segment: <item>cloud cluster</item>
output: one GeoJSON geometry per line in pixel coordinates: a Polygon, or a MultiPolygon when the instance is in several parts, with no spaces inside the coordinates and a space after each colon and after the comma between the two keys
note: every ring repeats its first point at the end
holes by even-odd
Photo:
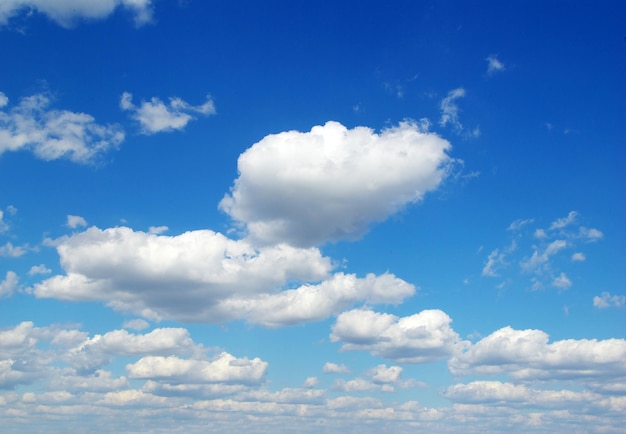
{"type": "Polygon", "coordinates": [[[539,380],[580,379],[591,380],[601,378],[626,378],[626,366],[623,362],[626,358],[626,340],[620,339],[595,340],[597,339],[564,340],[548,343],[549,335],[540,330],[516,330],[507,326],[491,334],[453,356],[449,362],[449,370],[456,375],[500,375],[505,374],[516,380],[539,380]]]}
{"type": "Polygon", "coordinates": [[[332,262],[315,248],[298,248],[283,244],[256,249],[247,240],[233,240],[209,230],[192,231],[176,236],[166,236],[119,227],[103,230],[93,227],[60,240],[57,249],[66,274],[54,276],[35,285],[32,290],[37,297],[76,301],[101,300],[118,309],[132,312],[148,318],[172,318],[176,320],[213,323],[238,319],[273,327],[323,319],[359,301],[377,304],[397,304],[414,293],[415,287],[390,274],[376,275],[370,274],[362,278],[342,273],[331,274],[332,262]],[[300,286],[289,287],[300,281],[300,286]]]}
{"type": "MultiPolygon", "coordinates": [[[[53,160],[64,158],[79,163],[87,163],[92,162],[108,150],[117,148],[124,139],[124,133],[118,125],[99,125],[91,115],[63,110],[50,109],[50,98],[43,94],[36,94],[29,97],[22,98],[18,104],[8,110],[0,110],[0,156],[5,152],[24,150],[30,151],[43,160],[53,160]]],[[[0,97],[4,97],[4,106],[8,105],[8,99],[0,92],[0,97]]]]}
{"type": "Polygon", "coordinates": [[[510,244],[506,247],[493,249],[489,254],[485,262],[482,272],[482,276],[493,277],[500,277],[514,265],[522,275],[530,275],[531,289],[536,290],[549,286],[561,290],[565,290],[572,286],[573,282],[563,269],[564,265],[583,262],[587,259],[583,252],[577,251],[566,253],[602,239],[604,235],[598,229],[585,227],[579,223],[579,214],[575,211],[570,211],[567,216],[553,220],[546,229],[534,226],[535,219],[518,219],[511,223],[507,229],[511,236],[510,244]],[[569,256],[569,260],[563,259],[569,256]]]}
{"type": "Polygon", "coordinates": [[[622,307],[626,306],[626,295],[612,295],[608,292],[602,292],[601,296],[595,296],[593,299],[593,306],[601,309],[611,307],[622,307]]]}
{"type": "Polygon", "coordinates": [[[369,351],[372,355],[383,357],[401,363],[422,363],[445,359],[452,355],[459,346],[466,345],[450,326],[451,320],[449,316],[440,310],[426,310],[410,316],[404,317],[362,309],[357,309],[345,312],[338,316],[332,330],[330,337],[333,342],[342,342],[342,351],[369,351]]]}
{"type": "Polygon", "coordinates": [[[487,73],[490,77],[491,76],[499,72],[506,71],[506,67],[495,55],[491,55],[486,58],[487,64],[487,73]]]}
{"type": "Polygon", "coordinates": [[[414,122],[403,122],[378,134],[366,126],[349,129],[337,122],[328,122],[322,126],[315,126],[308,132],[289,131],[267,136],[244,152],[238,159],[239,176],[230,191],[219,204],[220,208],[245,227],[250,238],[260,244],[288,243],[299,246],[311,246],[344,239],[355,239],[364,234],[372,223],[382,221],[408,204],[421,200],[427,192],[435,190],[446,177],[452,160],[447,154],[451,144],[434,134],[424,133],[414,122]]]}
{"type": "Polygon", "coordinates": [[[149,101],[144,101],[138,106],[132,103],[132,94],[128,92],[124,92],[120,101],[120,109],[131,112],[131,117],[139,123],[143,134],[154,134],[160,132],[167,132],[177,130],[181,130],[194,118],[191,113],[195,113],[203,115],[211,115],[216,113],[215,107],[211,97],[207,97],[206,102],[201,105],[194,106],[186,102],[179,98],[170,98],[168,106],[158,98],[154,97],[149,101]]]}
{"type": "MultiPolygon", "coordinates": [[[[27,10],[36,11],[45,15],[58,24],[66,28],[73,27],[80,19],[102,19],[108,17],[119,7],[129,10],[134,14],[134,19],[137,26],[143,25],[152,21],[152,0],[108,0],[104,1],[84,0],[8,0],[0,3],[0,26],[7,24],[10,19],[27,10]]],[[[3,101],[0,96],[0,107],[3,101]]]]}

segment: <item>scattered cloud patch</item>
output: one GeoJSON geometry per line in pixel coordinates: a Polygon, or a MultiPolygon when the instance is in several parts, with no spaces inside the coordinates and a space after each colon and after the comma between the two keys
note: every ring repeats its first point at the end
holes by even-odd
{"type": "Polygon", "coordinates": [[[604,292],[599,296],[595,296],[593,299],[593,306],[597,308],[602,309],[606,308],[613,307],[623,308],[626,304],[626,295],[612,295],[608,292],[604,292]]]}
{"type": "Polygon", "coordinates": [[[81,227],[85,227],[87,226],[87,222],[82,216],[67,215],[67,221],[66,225],[70,228],[75,229],[81,227]]]}
{"type": "Polygon", "coordinates": [[[23,255],[27,252],[27,246],[15,246],[10,242],[8,242],[1,246],[0,247],[0,257],[6,257],[15,258],[19,257],[23,255]]]}
{"type": "Polygon", "coordinates": [[[206,101],[202,105],[194,106],[186,102],[179,98],[169,98],[169,104],[166,104],[158,98],[154,97],[149,101],[142,101],[140,105],[136,106],[132,101],[132,94],[128,92],[123,92],[120,102],[120,108],[124,111],[129,111],[132,118],[139,122],[142,134],[153,134],[161,132],[167,132],[184,129],[190,121],[195,120],[193,113],[203,115],[211,115],[216,113],[215,107],[212,99],[208,95],[206,101]]]}
{"type": "Polygon", "coordinates": [[[124,133],[118,125],[99,125],[91,115],[63,110],[50,109],[50,98],[44,94],[37,94],[29,97],[22,98],[18,104],[5,111],[0,110],[0,155],[6,152],[23,150],[32,152],[36,157],[47,161],[59,159],[67,159],[74,162],[84,164],[93,162],[107,151],[117,148],[124,139],[124,133]]]}
{"type": "Polygon", "coordinates": [[[572,284],[571,280],[566,276],[564,272],[561,272],[561,274],[555,278],[552,282],[552,286],[556,287],[560,289],[568,289],[572,284]]]}
{"type": "Polygon", "coordinates": [[[577,252],[573,254],[572,255],[571,260],[575,262],[582,262],[586,260],[586,256],[581,252],[577,252]]]}
{"type": "Polygon", "coordinates": [[[352,371],[346,366],[342,364],[337,364],[330,362],[326,362],[323,367],[323,372],[327,374],[348,374],[352,371]]]}
{"type": "Polygon", "coordinates": [[[149,328],[150,324],[146,321],[142,319],[135,319],[127,321],[123,324],[123,328],[127,329],[131,329],[139,331],[142,330],[149,328]]]}
{"type": "Polygon", "coordinates": [[[505,65],[494,55],[491,55],[486,58],[487,64],[487,75],[491,76],[499,72],[505,71],[506,69],[505,65]]]}
{"type": "Polygon", "coordinates": [[[463,129],[463,126],[459,120],[459,108],[457,102],[458,99],[465,97],[466,93],[465,89],[461,88],[457,88],[448,92],[447,96],[441,100],[440,104],[441,116],[439,124],[444,127],[450,125],[459,131],[463,129]]]}
{"type": "Polygon", "coordinates": [[[168,231],[169,230],[168,226],[160,226],[154,227],[156,226],[151,226],[148,231],[151,235],[152,234],[158,235],[168,231]]]}
{"type": "Polygon", "coordinates": [[[267,136],[247,150],[238,158],[239,175],[229,193],[221,201],[219,207],[244,227],[253,241],[260,244],[271,244],[285,242],[298,246],[311,246],[344,239],[355,239],[363,235],[372,223],[384,220],[407,205],[422,200],[427,192],[436,190],[449,173],[449,168],[453,161],[447,154],[450,144],[436,135],[422,132],[416,123],[407,121],[378,133],[366,127],[347,128],[336,121],[313,127],[309,132],[290,131],[267,136]]]}
{"type": "Polygon", "coordinates": [[[518,231],[522,229],[525,226],[534,222],[534,219],[518,219],[514,221],[507,227],[507,231],[518,231]]]}
{"type": "Polygon", "coordinates": [[[18,283],[19,279],[17,275],[14,271],[8,271],[5,276],[4,280],[0,281],[0,298],[5,297],[10,297],[17,288],[18,283]]]}
{"type": "Polygon", "coordinates": [[[47,274],[51,273],[51,269],[47,268],[44,264],[39,264],[41,265],[36,265],[31,267],[28,272],[28,275],[32,276],[34,275],[47,274]]]}
{"type": "Polygon", "coordinates": [[[406,317],[398,317],[391,314],[379,313],[363,309],[356,309],[340,314],[332,328],[331,341],[342,343],[341,351],[369,351],[373,356],[383,357],[401,363],[424,363],[444,359],[452,355],[459,345],[464,345],[457,334],[450,326],[451,320],[449,316],[440,310],[428,310],[406,317]]]}
{"type": "MultiPolygon", "coordinates": [[[[152,0],[112,0],[104,1],[82,0],[13,0],[3,3],[0,7],[0,26],[7,25],[11,18],[25,13],[36,12],[43,14],[59,25],[66,28],[74,27],[78,21],[102,19],[107,17],[120,7],[133,13],[135,24],[141,26],[151,22],[153,17],[152,0]]],[[[0,108],[3,100],[0,96],[0,108]]]]}

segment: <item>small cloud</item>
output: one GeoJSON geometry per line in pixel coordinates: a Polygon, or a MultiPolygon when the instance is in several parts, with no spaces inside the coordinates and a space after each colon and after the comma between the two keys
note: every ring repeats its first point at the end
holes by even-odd
{"type": "Polygon", "coordinates": [[[17,287],[18,281],[18,277],[16,273],[12,271],[7,271],[6,275],[4,280],[0,282],[0,298],[7,297],[11,296],[17,287]]]}
{"type": "Polygon", "coordinates": [[[458,115],[460,110],[457,104],[457,100],[464,97],[466,93],[464,88],[457,88],[448,92],[447,97],[443,98],[440,103],[441,116],[439,124],[443,127],[450,124],[459,131],[463,129],[463,127],[459,120],[458,115]]]}
{"type": "Polygon", "coordinates": [[[547,237],[547,235],[544,229],[536,229],[534,233],[534,237],[538,239],[543,239],[547,237]]]}
{"type": "Polygon", "coordinates": [[[66,225],[70,228],[75,229],[79,227],[83,227],[87,226],[87,224],[86,220],[82,217],[81,216],[67,215],[67,221],[66,225]]]}
{"type": "Polygon", "coordinates": [[[578,213],[576,211],[573,211],[569,212],[567,217],[562,218],[558,219],[551,223],[550,230],[557,229],[561,229],[569,225],[575,221],[577,217],[578,213]]]}
{"type": "Polygon", "coordinates": [[[39,264],[41,265],[32,266],[28,272],[28,275],[33,276],[33,275],[44,274],[48,274],[52,271],[43,264],[39,264]]]}
{"type": "Polygon", "coordinates": [[[486,263],[482,271],[482,276],[497,277],[498,275],[495,270],[496,267],[504,263],[504,254],[499,252],[499,249],[494,249],[489,255],[486,263]]]}
{"type": "Polygon", "coordinates": [[[579,232],[581,237],[585,238],[589,242],[594,242],[600,240],[604,236],[602,232],[594,228],[589,229],[589,228],[584,227],[580,227],[579,232]]]}
{"type": "Polygon", "coordinates": [[[13,246],[13,244],[7,241],[6,245],[0,246],[0,256],[5,257],[9,257],[14,258],[19,257],[23,255],[27,252],[26,246],[13,246]]]}
{"type": "Polygon", "coordinates": [[[0,92],[0,108],[4,107],[7,105],[8,105],[9,100],[3,92],[0,92]]]}
{"type": "Polygon", "coordinates": [[[147,329],[150,325],[148,322],[142,319],[135,319],[127,321],[123,324],[123,328],[137,330],[137,331],[147,329]]]}
{"type": "Polygon", "coordinates": [[[581,252],[577,252],[572,255],[571,260],[575,262],[582,262],[586,260],[586,256],[581,252]]]}
{"type": "Polygon", "coordinates": [[[626,296],[622,295],[612,295],[608,292],[604,292],[599,296],[595,296],[593,299],[593,306],[600,309],[611,307],[615,307],[622,308],[626,305],[626,296]]]}
{"type": "Polygon", "coordinates": [[[163,233],[169,230],[168,226],[160,226],[154,227],[156,226],[151,226],[149,229],[149,233],[152,234],[158,235],[163,233]]]}
{"type": "Polygon", "coordinates": [[[346,366],[342,364],[337,364],[330,362],[326,362],[323,368],[323,372],[329,374],[347,374],[351,372],[349,368],[346,366]]]}
{"type": "Polygon", "coordinates": [[[526,225],[534,222],[534,219],[530,218],[532,219],[518,219],[512,222],[507,229],[507,231],[519,231],[520,229],[526,225]]]}
{"type": "Polygon", "coordinates": [[[572,283],[569,278],[564,274],[566,273],[561,272],[561,274],[552,281],[552,286],[556,287],[560,289],[565,289],[569,288],[572,284],[572,283]]]}
{"type": "Polygon", "coordinates": [[[6,209],[7,213],[12,216],[16,214],[18,210],[17,209],[17,208],[12,205],[8,205],[6,209]]]}
{"type": "Polygon", "coordinates": [[[505,71],[506,69],[505,65],[500,61],[499,61],[495,55],[491,55],[486,58],[486,60],[488,64],[487,70],[487,74],[490,76],[494,75],[495,73],[505,71]]]}
{"type": "Polygon", "coordinates": [[[138,106],[134,105],[132,101],[132,94],[128,92],[124,92],[121,97],[120,102],[120,107],[123,111],[127,111],[131,112],[131,117],[140,123],[142,134],[154,134],[160,132],[166,132],[184,129],[190,121],[195,119],[191,113],[195,113],[208,116],[216,113],[215,107],[212,98],[208,95],[205,102],[199,106],[194,106],[176,97],[169,98],[169,106],[156,97],[151,98],[148,102],[144,101],[138,106]]]}
{"type": "Polygon", "coordinates": [[[304,383],[304,387],[308,388],[312,388],[319,384],[319,381],[317,377],[307,377],[304,383]]]}

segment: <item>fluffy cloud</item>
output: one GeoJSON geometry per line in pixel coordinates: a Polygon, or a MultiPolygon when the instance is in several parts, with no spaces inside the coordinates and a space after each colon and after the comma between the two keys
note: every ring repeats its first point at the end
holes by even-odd
{"type": "Polygon", "coordinates": [[[507,374],[512,378],[523,380],[578,379],[617,378],[626,376],[626,366],[623,362],[626,358],[626,340],[621,339],[593,340],[584,339],[578,340],[571,339],[548,343],[549,336],[541,330],[516,330],[509,327],[505,327],[482,339],[478,342],[452,357],[449,362],[450,371],[456,375],[496,375],[507,374]]]}
{"type": "Polygon", "coordinates": [[[601,309],[611,307],[624,307],[626,304],[626,296],[622,295],[612,295],[608,292],[604,292],[599,296],[595,296],[593,299],[593,306],[601,309]]]}
{"type": "Polygon", "coordinates": [[[278,326],[323,319],[359,301],[396,304],[414,293],[415,287],[390,274],[360,278],[340,273],[330,275],[331,261],[314,248],[302,249],[282,244],[257,250],[244,240],[233,240],[209,230],[192,231],[176,236],[167,236],[134,231],[128,228],[120,227],[103,230],[94,227],[61,240],[57,248],[66,275],[54,276],[34,286],[32,290],[37,297],[79,301],[84,300],[103,300],[116,309],[127,310],[148,318],[174,318],[178,320],[215,323],[239,318],[269,326],[278,326]],[[294,282],[304,283],[295,289],[287,289],[294,282]]]}
{"type": "Polygon", "coordinates": [[[457,103],[458,99],[465,97],[466,91],[462,88],[458,88],[450,91],[446,97],[441,100],[440,104],[441,116],[439,124],[444,127],[449,124],[458,130],[462,130],[463,128],[458,116],[460,110],[457,103]]]}
{"type": "MultiPolygon", "coordinates": [[[[72,27],[79,19],[103,19],[113,13],[115,9],[121,6],[134,14],[135,23],[139,26],[152,21],[152,0],[108,0],[104,1],[84,0],[10,0],[0,3],[0,25],[6,25],[11,18],[26,10],[33,10],[43,14],[58,24],[64,27],[72,27]]],[[[2,99],[0,94],[0,108],[2,105],[2,99]]]]}
{"type": "Polygon", "coordinates": [[[82,217],[81,216],[67,215],[67,221],[66,225],[71,228],[74,229],[79,227],[83,227],[87,226],[87,224],[86,220],[82,217]]]}
{"type": "Polygon", "coordinates": [[[0,246],[0,256],[5,257],[15,258],[24,255],[27,251],[27,246],[14,246],[10,241],[5,244],[0,246]]]}
{"type": "Polygon", "coordinates": [[[49,109],[50,98],[43,94],[38,94],[28,97],[22,98],[18,104],[7,111],[0,111],[0,156],[3,152],[25,150],[30,151],[43,160],[52,160],[65,158],[78,163],[90,163],[107,151],[118,147],[124,138],[124,134],[120,127],[115,125],[101,125],[96,123],[94,118],[88,114],[71,112],[66,110],[59,110],[49,109]]]}
{"type": "Polygon", "coordinates": [[[500,72],[506,70],[505,66],[502,62],[498,60],[496,56],[492,55],[491,55],[486,58],[486,60],[488,65],[487,68],[487,74],[491,76],[498,72],[500,72]]]}
{"type": "Polygon", "coordinates": [[[11,296],[17,287],[18,281],[18,277],[16,273],[12,271],[7,271],[6,275],[4,280],[0,281],[0,298],[7,296],[11,296]]]}
{"type": "Polygon", "coordinates": [[[342,342],[342,351],[367,351],[376,356],[384,357],[402,363],[422,363],[436,361],[450,356],[457,347],[465,345],[450,327],[451,320],[449,316],[440,310],[426,310],[414,315],[402,317],[384,313],[377,313],[370,310],[357,309],[340,314],[332,328],[331,338],[332,342],[342,342]]]}
{"type": "Polygon", "coordinates": [[[130,378],[141,379],[152,379],[165,380],[170,383],[184,383],[188,384],[225,382],[250,383],[259,383],[265,374],[268,364],[258,358],[251,359],[243,358],[239,359],[224,351],[213,360],[205,360],[183,359],[173,356],[166,357],[160,356],[150,356],[142,358],[134,364],[129,364],[126,368],[130,378]]]}
{"type": "Polygon", "coordinates": [[[229,193],[220,203],[220,208],[246,227],[250,237],[255,241],[264,244],[284,242],[300,246],[318,245],[330,240],[355,239],[364,234],[373,222],[382,221],[408,204],[421,200],[426,193],[436,189],[447,175],[451,160],[446,153],[450,148],[450,144],[436,135],[422,132],[414,122],[403,122],[378,134],[366,127],[347,128],[336,122],[328,122],[322,126],[315,126],[308,132],[289,131],[267,136],[244,152],[238,159],[239,175],[229,193]]]}
{"type": "Polygon", "coordinates": [[[48,274],[52,271],[43,264],[39,264],[41,265],[32,266],[29,270],[27,274],[31,276],[41,274],[48,274]]]}
{"type": "Polygon", "coordinates": [[[326,362],[323,367],[323,372],[329,374],[345,374],[350,373],[350,369],[346,366],[342,364],[337,364],[330,362],[326,362]]]}
{"type": "Polygon", "coordinates": [[[120,101],[120,108],[125,111],[130,111],[132,118],[139,122],[143,134],[151,134],[176,130],[182,130],[194,117],[189,113],[195,113],[205,115],[215,114],[215,108],[212,100],[209,96],[204,104],[197,106],[193,106],[179,98],[170,98],[169,105],[165,105],[159,98],[153,97],[149,102],[143,101],[138,107],[132,103],[132,94],[124,92],[120,101]]]}

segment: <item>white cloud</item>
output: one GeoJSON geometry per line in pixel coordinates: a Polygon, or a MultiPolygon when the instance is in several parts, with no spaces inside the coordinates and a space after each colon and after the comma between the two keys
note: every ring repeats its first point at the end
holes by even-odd
{"type": "Polygon", "coordinates": [[[517,219],[511,223],[507,229],[507,231],[518,231],[524,227],[525,226],[534,222],[534,219],[517,219]]]}
{"type": "Polygon", "coordinates": [[[0,108],[2,108],[8,105],[9,100],[3,92],[0,92],[0,108]]]}
{"type": "Polygon", "coordinates": [[[502,62],[498,60],[496,56],[492,55],[491,55],[486,58],[487,64],[488,62],[487,70],[487,74],[491,76],[498,72],[500,72],[506,70],[505,66],[502,62]]]}
{"type": "Polygon", "coordinates": [[[308,388],[312,388],[318,385],[319,383],[319,379],[316,377],[308,377],[305,379],[304,386],[304,387],[308,388]]]}
{"type": "Polygon", "coordinates": [[[465,345],[450,327],[451,320],[449,316],[440,310],[426,310],[410,316],[402,317],[384,313],[377,313],[370,310],[357,309],[340,314],[332,328],[331,341],[342,343],[341,351],[367,351],[376,356],[382,357],[402,363],[422,363],[435,361],[449,357],[459,345],[465,345]]]}
{"type": "Polygon", "coordinates": [[[510,327],[504,327],[472,345],[465,350],[454,355],[449,362],[449,369],[455,375],[498,375],[507,374],[512,378],[520,380],[537,380],[619,378],[626,376],[626,366],[623,362],[626,358],[626,339],[609,339],[599,341],[595,339],[570,339],[548,343],[549,336],[541,330],[516,330],[510,327]]]}
{"type": "Polygon", "coordinates": [[[578,214],[576,211],[570,211],[567,217],[557,219],[557,220],[553,221],[550,227],[550,230],[566,228],[565,227],[575,222],[577,218],[578,214]]]}
{"type": "Polygon", "coordinates": [[[3,220],[4,214],[2,210],[0,210],[0,233],[6,232],[7,231],[9,227],[7,223],[3,220]]]}
{"type": "Polygon", "coordinates": [[[17,285],[19,280],[17,274],[13,271],[7,271],[6,275],[4,280],[0,281],[0,298],[5,297],[11,296],[16,289],[17,289],[17,285]]]}
{"type": "Polygon", "coordinates": [[[43,264],[39,264],[41,265],[32,266],[29,270],[27,274],[31,276],[41,274],[48,274],[52,271],[43,264]]]}
{"type": "MultiPolygon", "coordinates": [[[[36,11],[43,14],[61,26],[68,28],[73,27],[77,21],[87,19],[103,19],[110,15],[119,7],[129,10],[134,14],[134,19],[137,27],[152,21],[152,0],[109,0],[103,1],[83,0],[5,0],[0,5],[0,26],[8,24],[10,18],[14,17],[25,11],[36,11]]],[[[0,97],[0,108],[2,100],[0,97]]]]}
{"type": "Polygon", "coordinates": [[[403,369],[399,366],[388,366],[384,364],[381,364],[368,371],[368,375],[374,383],[380,384],[391,383],[395,383],[399,381],[403,369]]]}
{"type": "Polygon", "coordinates": [[[195,118],[189,113],[195,113],[205,115],[211,115],[216,113],[213,101],[208,95],[206,102],[198,106],[191,105],[179,98],[170,98],[168,106],[155,96],[149,102],[143,101],[139,106],[135,106],[132,102],[132,94],[128,92],[124,92],[120,101],[120,108],[125,111],[130,111],[132,118],[139,122],[143,134],[154,134],[160,132],[166,132],[184,129],[189,122],[195,118]]]}
{"type": "Polygon", "coordinates": [[[498,249],[494,249],[488,256],[487,261],[484,267],[481,274],[484,276],[497,277],[498,275],[495,269],[499,266],[504,264],[504,260],[505,256],[504,253],[500,253],[498,249]]]}
{"type": "Polygon", "coordinates": [[[154,234],[158,235],[168,231],[169,230],[168,226],[162,226],[154,227],[156,226],[151,226],[148,231],[150,234],[154,234]]]}
{"type": "Polygon", "coordinates": [[[264,377],[268,364],[260,359],[237,358],[225,351],[212,360],[181,359],[175,356],[164,357],[160,356],[145,356],[135,363],[127,365],[126,369],[130,378],[166,380],[173,383],[202,383],[233,382],[250,384],[260,382],[264,377]]]}
{"type": "Polygon", "coordinates": [[[608,292],[602,292],[601,296],[595,296],[593,299],[593,306],[601,309],[611,307],[624,307],[626,304],[626,296],[622,295],[612,295],[608,292]]]}
{"type": "Polygon", "coordinates": [[[589,242],[594,242],[600,240],[604,236],[602,232],[594,228],[592,228],[580,227],[579,231],[579,235],[583,238],[585,239],[589,242]]]}
{"type": "Polygon", "coordinates": [[[457,88],[449,91],[447,97],[443,98],[440,103],[441,114],[442,113],[439,124],[444,127],[449,124],[458,130],[462,130],[463,127],[459,120],[459,108],[457,104],[457,100],[464,97],[466,93],[464,88],[457,88]]]}
{"type": "Polygon", "coordinates": [[[247,228],[250,237],[256,242],[267,244],[285,242],[300,246],[318,245],[330,240],[355,239],[364,234],[372,223],[382,221],[408,204],[420,201],[426,193],[436,189],[447,175],[452,161],[446,153],[450,148],[450,144],[436,135],[422,132],[415,122],[407,121],[378,133],[366,127],[347,128],[336,122],[328,122],[323,126],[315,126],[308,132],[289,131],[267,136],[244,152],[238,159],[239,176],[231,190],[220,203],[220,208],[247,228]]]}
{"type": "Polygon", "coordinates": [[[582,262],[586,260],[586,256],[581,252],[577,252],[572,255],[571,260],[575,262],[582,262]]]}
{"type": "Polygon", "coordinates": [[[559,276],[555,277],[552,282],[552,286],[562,289],[566,289],[569,288],[572,284],[571,280],[568,278],[564,272],[561,272],[559,276]]]}
{"type": "Polygon", "coordinates": [[[23,255],[27,252],[27,246],[15,246],[10,242],[8,242],[1,246],[0,247],[0,257],[7,257],[14,258],[19,257],[23,255]]]}
{"type": "Polygon", "coordinates": [[[88,163],[93,161],[108,150],[117,148],[124,138],[124,134],[120,127],[115,125],[108,125],[104,126],[96,123],[94,118],[88,114],[71,112],[66,110],[57,110],[49,109],[50,101],[49,97],[43,94],[37,94],[29,97],[22,98],[19,103],[8,111],[0,111],[0,156],[3,152],[25,150],[30,151],[43,160],[53,160],[63,158],[79,163],[88,163]]]}
{"type": "Polygon", "coordinates": [[[568,247],[567,241],[559,239],[552,242],[540,253],[539,250],[535,249],[532,256],[529,259],[525,260],[520,263],[521,268],[526,271],[535,271],[542,268],[549,263],[550,257],[554,255],[564,248],[568,247]]]}
{"type": "Polygon", "coordinates": [[[323,372],[329,374],[347,374],[351,372],[349,368],[346,366],[342,364],[337,364],[330,362],[326,362],[323,367],[323,372]]]}
{"type": "Polygon", "coordinates": [[[133,231],[129,228],[119,227],[103,230],[93,227],[63,239],[56,247],[67,275],[54,276],[35,285],[32,291],[39,297],[78,301],[102,300],[118,310],[130,311],[149,319],[172,318],[184,321],[213,322],[241,319],[268,326],[279,326],[323,319],[360,301],[378,304],[397,304],[415,292],[414,286],[390,274],[376,276],[372,274],[359,278],[352,274],[336,273],[331,276],[332,262],[315,248],[301,249],[282,244],[257,250],[244,240],[231,240],[221,234],[206,230],[192,231],[176,236],[166,236],[133,231]],[[288,289],[297,282],[302,282],[299,287],[288,289]]]}
{"type": "Polygon", "coordinates": [[[148,322],[142,319],[132,319],[134,320],[127,321],[123,324],[123,328],[131,329],[136,330],[143,330],[149,327],[150,325],[148,322]]]}
{"type": "Polygon", "coordinates": [[[74,229],[79,227],[83,227],[87,226],[87,224],[86,220],[82,217],[81,216],[67,215],[67,221],[66,225],[71,228],[74,229]]]}

